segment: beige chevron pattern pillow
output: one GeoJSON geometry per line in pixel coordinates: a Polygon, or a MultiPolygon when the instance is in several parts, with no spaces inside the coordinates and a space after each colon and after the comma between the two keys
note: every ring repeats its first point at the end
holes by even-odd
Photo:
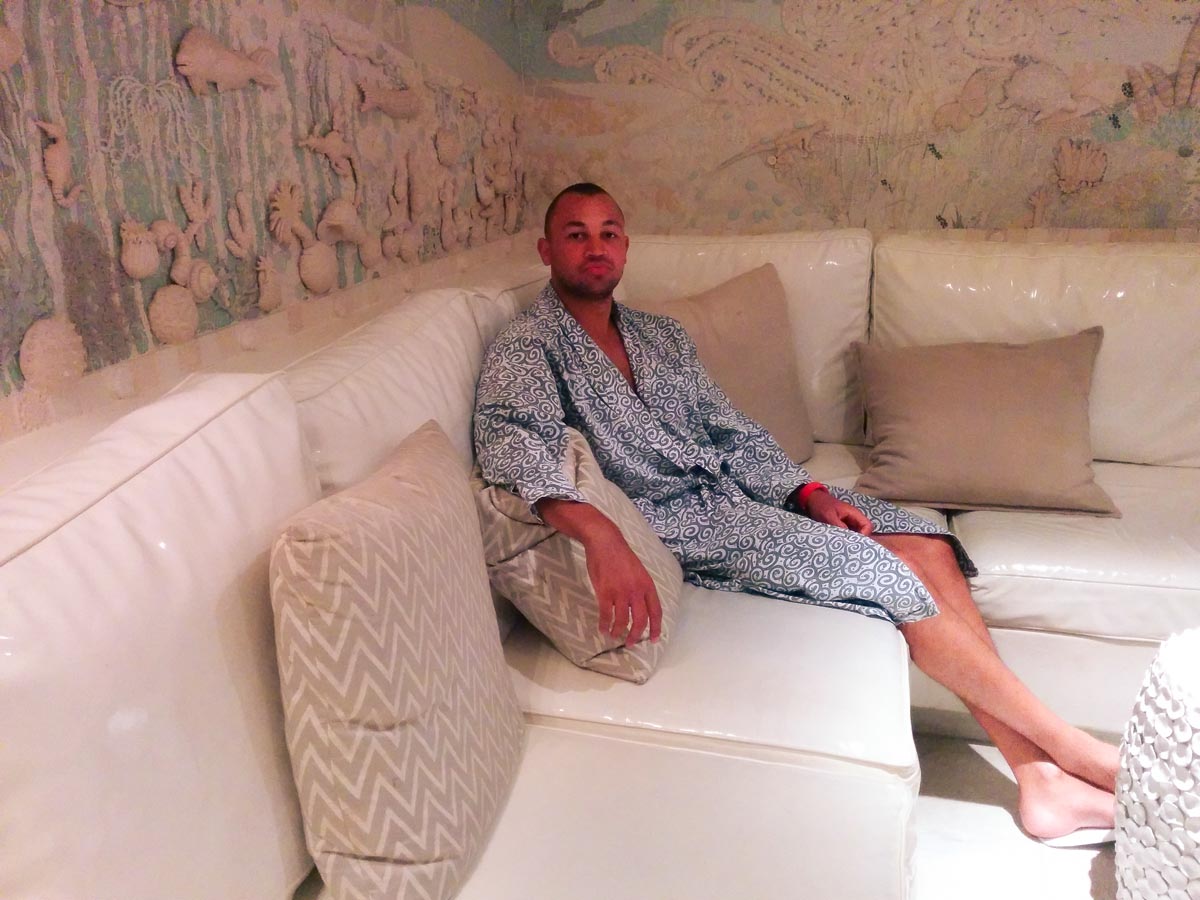
{"type": "Polygon", "coordinates": [[[523,724],[501,650],[466,467],[436,424],[430,422],[406,439],[379,472],[309,508],[289,521],[271,553],[271,582],[288,746],[299,791],[308,846],[332,895],[339,898],[448,898],[455,894],[481,852],[507,796],[523,750],[523,724]]]}
{"type": "Polygon", "coordinates": [[[599,633],[598,609],[581,544],[539,521],[526,501],[504,489],[484,484],[477,471],[474,479],[489,576],[496,591],[510,600],[530,622],[576,665],[637,683],[646,682],[658,664],[678,612],[682,581],[681,568],[639,511],[617,486],[605,479],[583,435],[569,428],[570,437],[564,467],[586,499],[613,520],[655,583],[662,610],[662,632],[658,644],[644,638],[631,647],[625,647],[622,639],[599,633]]]}

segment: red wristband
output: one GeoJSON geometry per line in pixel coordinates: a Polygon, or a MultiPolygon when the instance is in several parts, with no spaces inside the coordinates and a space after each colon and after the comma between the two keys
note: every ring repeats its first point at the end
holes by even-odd
{"type": "Polygon", "coordinates": [[[796,503],[801,511],[806,511],[807,503],[810,496],[818,490],[827,490],[826,486],[819,482],[814,481],[805,484],[797,490],[796,503]]]}

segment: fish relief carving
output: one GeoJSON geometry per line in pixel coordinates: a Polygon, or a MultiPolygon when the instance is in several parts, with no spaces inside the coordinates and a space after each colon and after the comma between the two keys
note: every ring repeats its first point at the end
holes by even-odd
{"type": "Polygon", "coordinates": [[[183,38],[176,53],[175,64],[197,97],[209,94],[209,82],[214,83],[218,92],[247,88],[253,82],[267,89],[278,87],[280,83],[273,69],[277,61],[274,55],[262,47],[247,54],[230,49],[204,28],[196,26],[190,29],[183,38]]]}
{"type": "Polygon", "coordinates": [[[362,94],[362,100],[359,106],[359,111],[364,113],[376,109],[396,120],[409,120],[418,116],[422,109],[421,98],[415,89],[411,88],[398,89],[367,81],[359,81],[358,86],[362,94]]]}

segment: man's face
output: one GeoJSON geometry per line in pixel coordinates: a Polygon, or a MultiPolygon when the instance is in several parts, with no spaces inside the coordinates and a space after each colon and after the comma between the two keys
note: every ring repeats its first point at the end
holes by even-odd
{"type": "Polygon", "coordinates": [[[542,260],[551,269],[551,280],[561,297],[590,300],[607,299],[622,277],[629,240],[625,233],[623,215],[611,197],[601,194],[590,196],[569,194],[560,198],[550,223],[548,236],[538,240],[538,250],[542,260]]]}

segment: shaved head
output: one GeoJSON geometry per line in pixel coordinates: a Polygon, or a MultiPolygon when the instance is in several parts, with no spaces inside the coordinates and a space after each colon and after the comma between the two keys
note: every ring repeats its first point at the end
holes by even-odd
{"type": "Polygon", "coordinates": [[[553,216],[562,199],[567,196],[604,196],[609,198],[620,212],[620,207],[607,191],[598,185],[590,182],[579,182],[562,189],[552,200],[547,209],[544,222],[544,235],[549,237],[553,216]]]}

